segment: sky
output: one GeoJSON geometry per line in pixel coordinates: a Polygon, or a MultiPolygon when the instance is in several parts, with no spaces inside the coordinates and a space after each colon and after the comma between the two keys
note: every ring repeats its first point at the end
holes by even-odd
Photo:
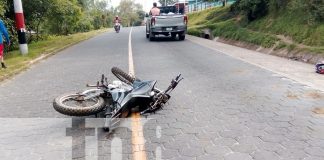
{"type": "MultiPolygon", "coordinates": [[[[139,3],[143,5],[143,7],[144,11],[149,12],[153,5],[153,2],[158,2],[158,0],[133,0],[137,3],[139,3]]],[[[116,7],[118,6],[121,0],[111,0],[113,6],[116,7]]]]}

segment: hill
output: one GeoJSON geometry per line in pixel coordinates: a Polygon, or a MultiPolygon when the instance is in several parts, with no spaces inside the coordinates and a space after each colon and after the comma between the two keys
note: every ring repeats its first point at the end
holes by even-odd
{"type": "Polygon", "coordinates": [[[201,36],[205,33],[209,33],[211,38],[218,37],[223,41],[234,44],[239,45],[243,47],[255,49],[264,50],[268,53],[274,54],[313,63],[323,58],[324,58],[324,2],[319,1],[317,5],[313,8],[312,4],[308,4],[300,5],[299,0],[295,0],[285,1],[285,4],[279,4],[273,5],[272,1],[280,2],[280,0],[272,0],[268,1],[264,0],[259,0],[265,4],[260,3],[256,5],[246,4],[247,3],[241,4],[245,1],[253,3],[246,0],[239,0],[231,6],[223,7],[217,7],[189,14],[189,26],[188,33],[192,35],[201,36]]]}

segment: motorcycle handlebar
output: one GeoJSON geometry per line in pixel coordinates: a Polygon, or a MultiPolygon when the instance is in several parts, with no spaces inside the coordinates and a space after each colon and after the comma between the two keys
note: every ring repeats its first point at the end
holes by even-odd
{"type": "Polygon", "coordinates": [[[170,85],[165,92],[166,93],[167,93],[175,88],[178,84],[178,83],[184,79],[183,76],[182,78],[180,73],[174,80],[173,78],[170,85]]]}
{"type": "Polygon", "coordinates": [[[174,79],[177,81],[178,81],[181,76],[181,74],[180,74],[174,79]]]}
{"type": "MultiPolygon", "coordinates": [[[[158,92],[158,96],[168,96],[168,100],[170,98],[169,93],[170,92],[178,85],[178,83],[184,79],[183,76],[182,78],[180,73],[175,79],[172,79],[171,83],[168,88],[164,91],[160,91],[159,89],[155,88],[154,87],[154,91],[158,92]]],[[[163,101],[163,99],[157,98],[159,99],[155,102],[156,103],[145,110],[139,113],[142,115],[143,115],[150,112],[155,110],[156,109],[156,105],[160,103],[157,103],[157,101],[163,101]]]]}

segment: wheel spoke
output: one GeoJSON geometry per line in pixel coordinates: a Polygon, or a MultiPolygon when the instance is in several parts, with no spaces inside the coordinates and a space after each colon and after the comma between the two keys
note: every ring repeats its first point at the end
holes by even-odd
{"type": "Polygon", "coordinates": [[[98,100],[97,98],[93,98],[85,100],[81,100],[77,99],[80,97],[73,96],[69,96],[71,97],[67,97],[65,100],[64,99],[62,103],[66,104],[67,105],[73,107],[90,107],[96,104],[97,102],[98,104],[98,100]]]}

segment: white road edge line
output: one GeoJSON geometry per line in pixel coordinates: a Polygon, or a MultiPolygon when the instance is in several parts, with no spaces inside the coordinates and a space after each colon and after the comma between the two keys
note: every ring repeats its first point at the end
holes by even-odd
{"type": "Polygon", "coordinates": [[[129,51],[128,49],[129,53],[128,51],[129,55],[128,56],[129,58],[129,74],[133,76],[135,76],[135,72],[133,59],[132,48],[132,31],[133,27],[131,27],[129,35],[129,41],[128,45],[129,51]]]}

